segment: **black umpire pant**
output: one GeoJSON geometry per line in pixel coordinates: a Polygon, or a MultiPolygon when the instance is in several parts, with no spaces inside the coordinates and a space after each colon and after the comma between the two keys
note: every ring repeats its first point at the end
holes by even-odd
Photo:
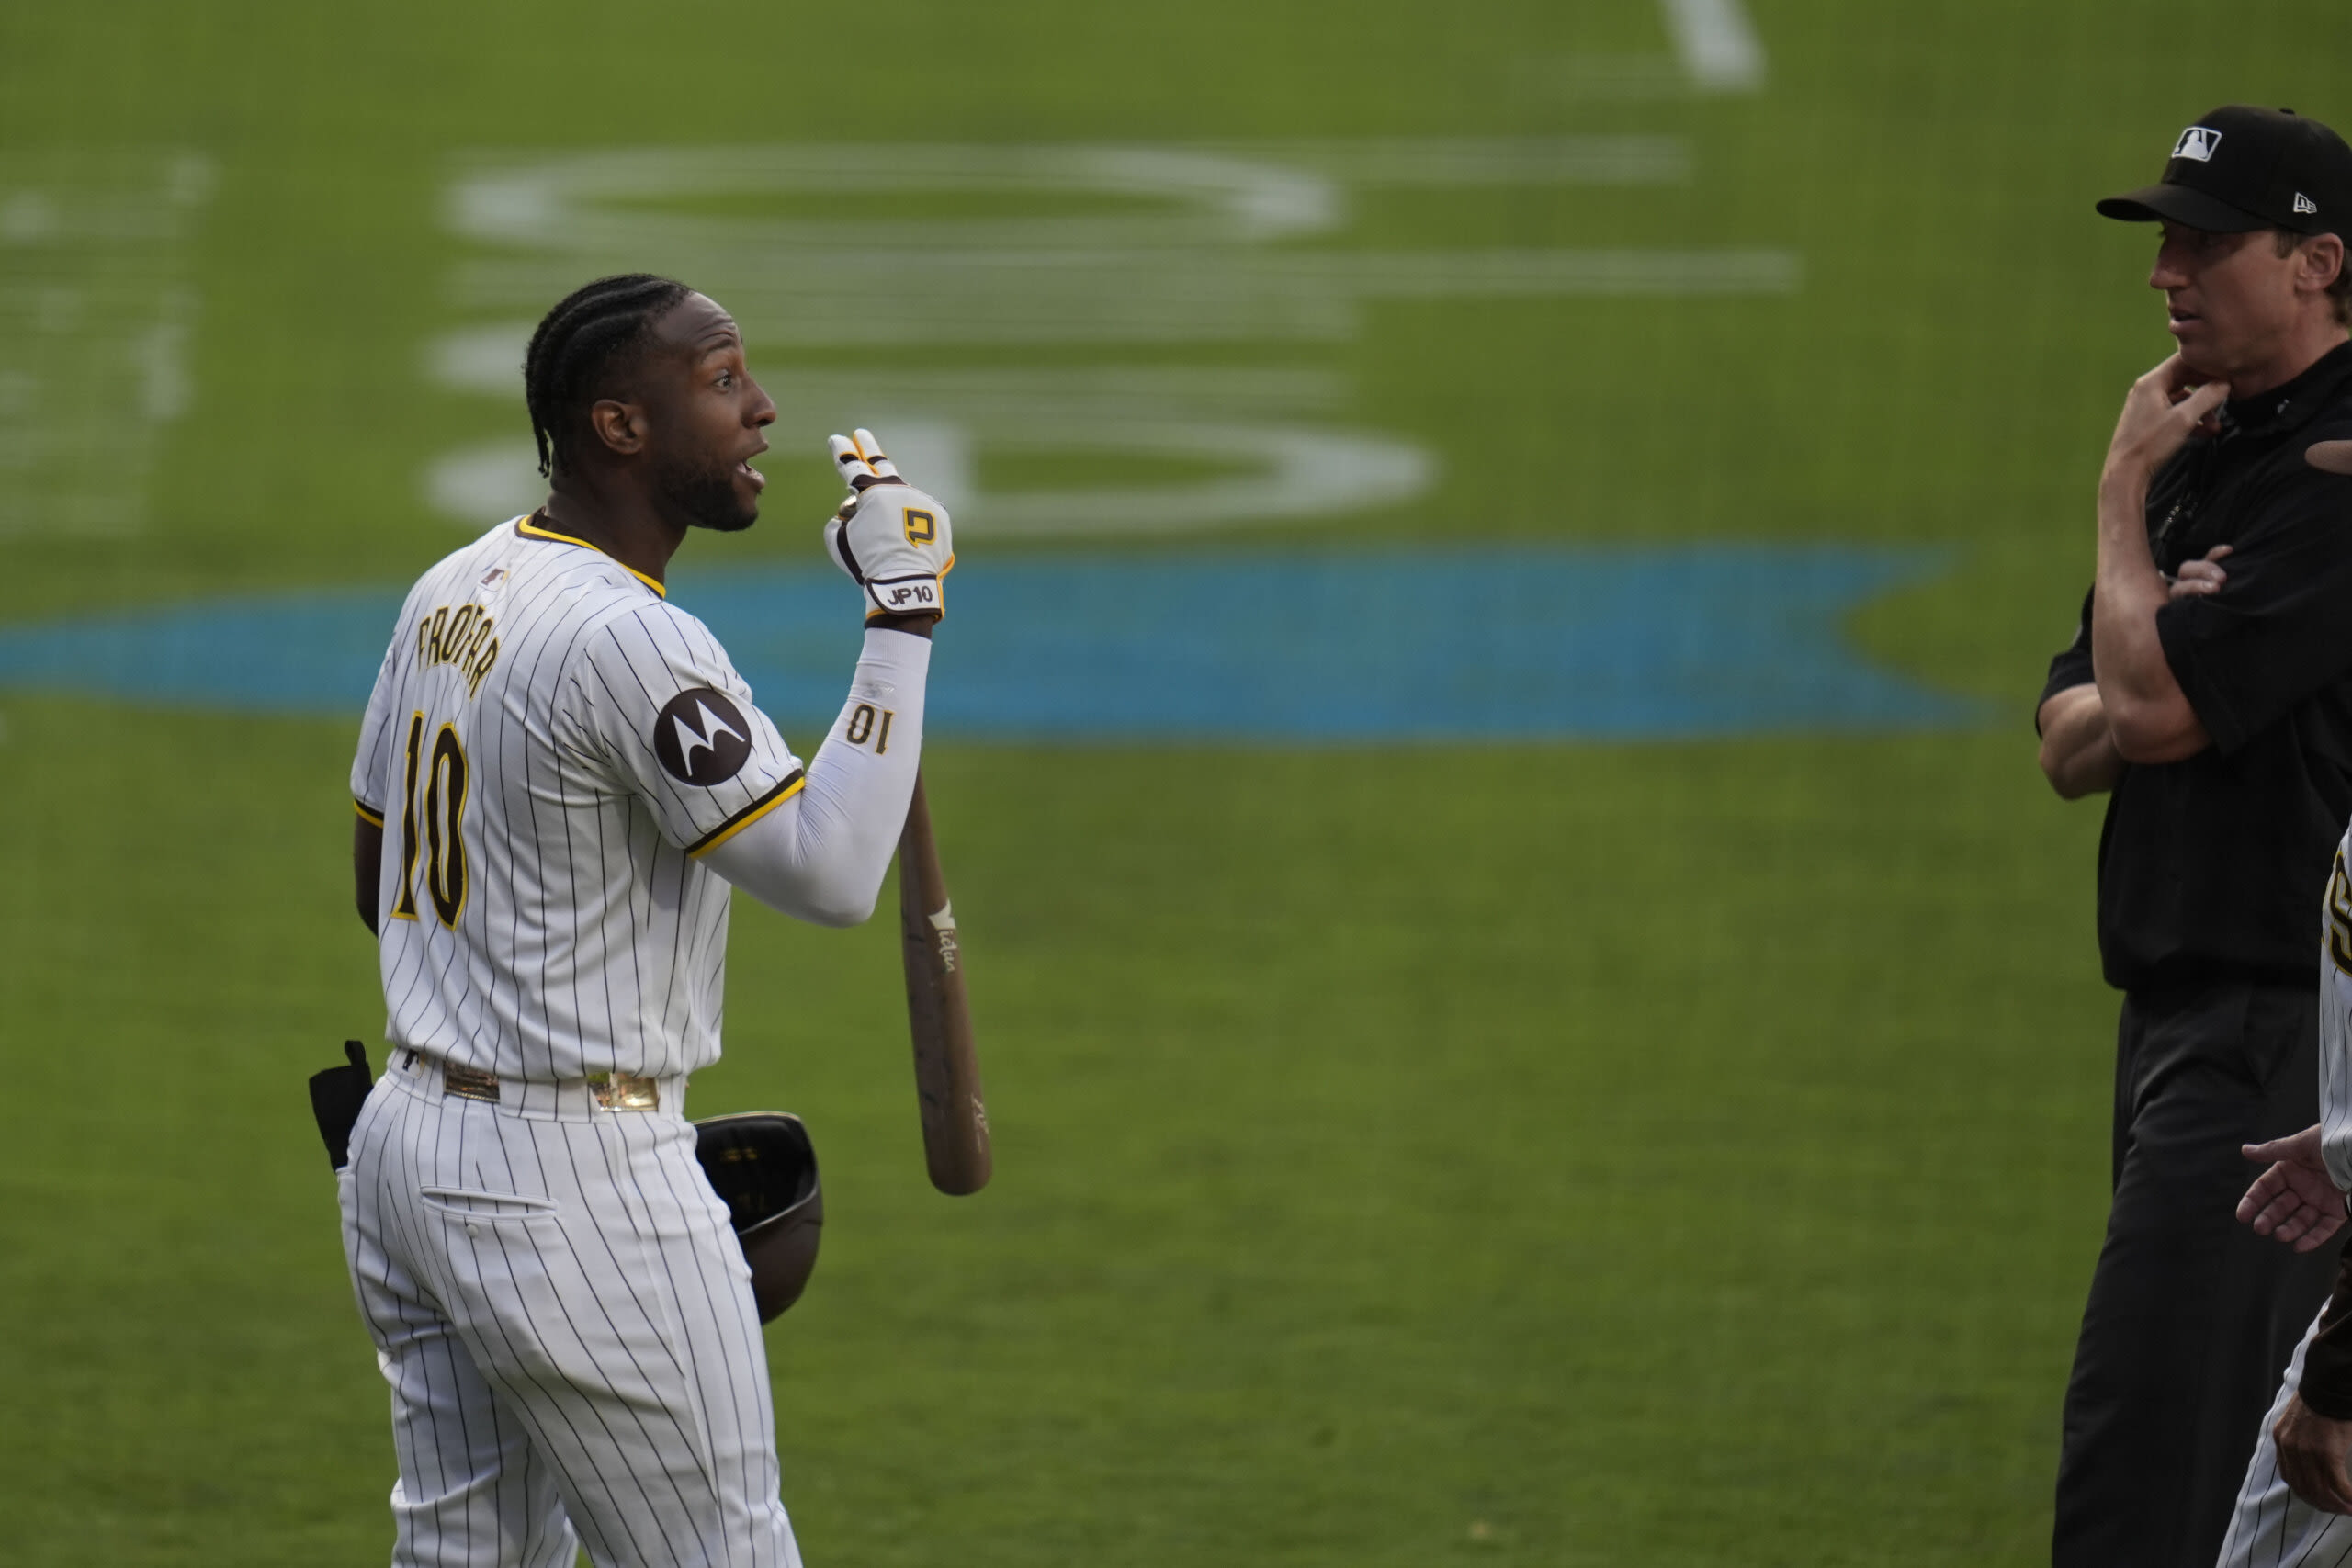
{"type": "Polygon", "coordinates": [[[2295,987],[2231,983],[2126,996],[2119,1026],[2112,1205],[2066,1395],[2052,1552],[2055,1568],[2211,1568],[2263,1420],[2297,1342],[2331,1289],[2338,1244],[2301,1256],[2236,1224],[2233,1210],[2258,1168],[2241,1157],[2239,1145],[2294,1133],[2317,1121],[2317,982],[2295,987]]]}

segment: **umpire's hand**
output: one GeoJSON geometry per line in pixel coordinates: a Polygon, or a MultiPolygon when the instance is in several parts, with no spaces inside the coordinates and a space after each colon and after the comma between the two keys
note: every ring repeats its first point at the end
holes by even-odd
{"type": "Polygon", "coordinates": [[[2120,415],[2105,467],[2108,476],[2146,478],[2179,450],[2192,435],[2211,435],[2218,429],[2218,414],[2231,389],[2226,382],[2199,380],[2177,353],[2135,380],[2120,415]]]}
{"type": "Polygon", "coordinates": [[[2220,563],[2233,552],[2232,547],[2226,544],[2214,547],[2202,558],[2185,561],[2170,582],[2168,593],[2169,600],[2208,596],[2219,592],[2227,581],[2227,571],[2220,563]]]}
{"type": "Polygon", "coordinates": [[[2321,1127],[2316,1124],[2293,1135],[2262,1144],[2242,1145],[2241,1154],[2251,1162],[2273,1162],[2252,1184],[2235,1209],[2236,1218],[2258,1234],[2293,1246],[2300,1254],[2312,1251],[2332,1238],[2346,1221],[2346,1195],[2336,1188],[2322,1156],[2321,1127]]]}

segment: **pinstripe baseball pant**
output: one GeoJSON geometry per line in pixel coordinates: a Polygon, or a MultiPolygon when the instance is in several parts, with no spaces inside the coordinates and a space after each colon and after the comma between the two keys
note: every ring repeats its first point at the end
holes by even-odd
{"type": "Polygon", "coordinates": [[[2352,1517],[2321,1512],[2293,1495],[2281,1478],[2271,1431],[2300,1383],[2306,1348],[2318,1326],[2317,1317],[2296,1348],[2277,1397],[2263,1422],[2260,1438],[2239,1495],[2219,1562],[2222,1568],[2342,1568],[2352,1562],[2352,1517]]]}
{"type": "Polygon", "coordinates": [[[398,1568],[571,1568],[579,1541],[601,1568],[798,1568],[797,1550],[780,1499],[767,1364],[746,1268],[722,1204],[703,1179],[677,1081],[666,1080],[658,1111],[603,1111],[582,1086],[533,1086],[526,1104],[493,1103],[447,1093],[431,1060],[411,1057],[379,1079],[358,1119],[341,1187],[345,1247],[360,1306],[389,1385],[400,1477],[392,1493],[398,1568]]]}

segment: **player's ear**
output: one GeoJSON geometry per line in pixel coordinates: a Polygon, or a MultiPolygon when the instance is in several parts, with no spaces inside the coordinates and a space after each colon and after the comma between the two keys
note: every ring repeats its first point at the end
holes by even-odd
{"type": "Polygon", "coordinates": [[[648,426],[643,411],[635,403],[607,399],[597,400],[590,410],[590,422],[599,440],[607,450],[623,455],[634,455],[643,449],[648,426]]]}

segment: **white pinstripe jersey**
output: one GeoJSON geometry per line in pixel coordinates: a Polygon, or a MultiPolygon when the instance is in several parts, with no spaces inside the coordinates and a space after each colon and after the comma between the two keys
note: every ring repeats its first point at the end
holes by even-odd
{"type": "Polygon", "coordinates": [[[654,1077],[694,1071],[719,1055],[729,886],[695,858],[801,788],[802,769],[705,625],[666,602],[658,587],[593,547],[550,531],[537,517],[505,522],[426,571],[407,597],[366,713],[351,783],[358,810],[386,829],[378,911],[387,1039],[510,1078],[543,1081],[615,1070],[654,1077]]]}
{"type": "Polygon", "coordinates": [[[2336,852],[2324,900],[2321,925],[2319,1028],[2318,1048],[2323,1153],[2336,1187],[2352,1192],[2352,873],[2347,873],[2347,857],[2352,857],[2352,828],[2348,828],[2336,852]]]}

